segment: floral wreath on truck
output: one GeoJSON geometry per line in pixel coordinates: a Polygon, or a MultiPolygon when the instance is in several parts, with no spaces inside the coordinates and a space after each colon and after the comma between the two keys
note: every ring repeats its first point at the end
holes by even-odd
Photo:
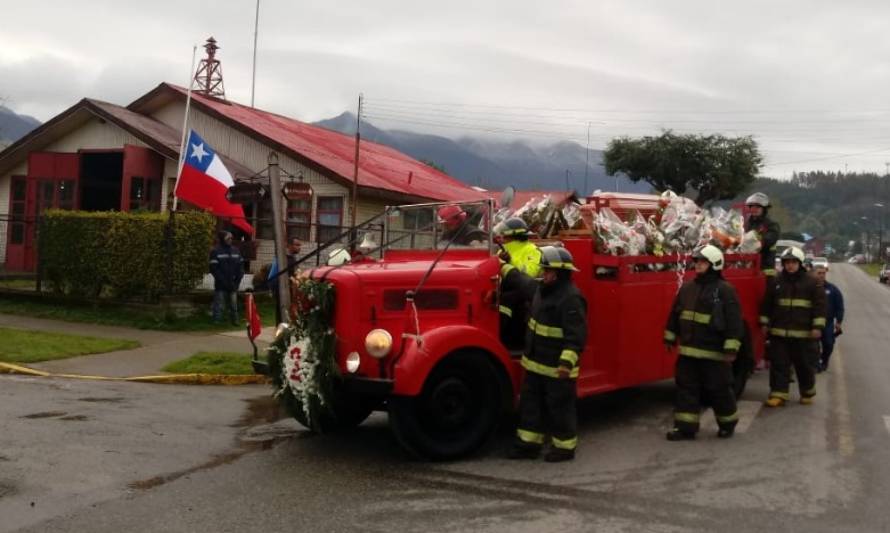
{"type": "Polygon", "coordinates": [[[335,361],[335,335],[332,326],[333,319],[334,289],[331,283],[309,278],[300,278],[295,284],[293,293],[295,297],[292,309],[293,321],[289,324],[282,324],[267,352],[267,358],[275,390],[274,395],[283,403],[290,414],[306,427],[317,432],[322,432],[326,423],[334,414],[333,403],[335,383],[340,379],[340,373],[335,361]]]}

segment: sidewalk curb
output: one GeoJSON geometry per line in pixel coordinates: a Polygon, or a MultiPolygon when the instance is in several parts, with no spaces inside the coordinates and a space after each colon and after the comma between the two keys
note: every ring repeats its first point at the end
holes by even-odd
{"type": "Polygon", "coordinates": [[[266,384],[270,382],[267,376],[254,374],[244,375],[187,374],[177,374],[146,376],[120,377],[96,376],[72,374],[56,374],[19,365],[0,362],[0,374],[16,374],[42,377],[76,379],[100,381],[120,381],[146,383],[191,385],[223,385],[230,386],[252,384],[266,384]]]}

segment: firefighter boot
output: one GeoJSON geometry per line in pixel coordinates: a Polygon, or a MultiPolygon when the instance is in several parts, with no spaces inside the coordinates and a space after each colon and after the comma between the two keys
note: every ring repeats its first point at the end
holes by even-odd
{"type": "Polygon", "coordinates": [[[772,408],[781,407],[785,405],[785,400],[781,398],[777,397],[770,397],[765,401],[764,405],[772,408]]]}
{"type": "Polygon", "coordinates": [[[734,435],[734,427],[728,427],[724,428],[720,428],[717,433],[717,437],[725,439],[730,438],[734,435]]]}
{"type": "Polygon", "coordinates": [[[800,404],[805,405],[812,405],[814,402],[814,397],[810,396],[808,397],[802,397],[800,400],[800,404]]]}
{"type": "Polygon", "coordinates": [[[686,432],[682,431],[676,428],[675,428],[666,434],[666,440],[671,441],[694,440],[696,436],[696,433],[686,432]]]}
{"type": "Polygon", "coordinates": [[[544,459],[547,462],[561,462],[566,461],[573,460],[575,456],[575,451],[572,449],[567,449],[552,447],[545,456],[544,459]]]}

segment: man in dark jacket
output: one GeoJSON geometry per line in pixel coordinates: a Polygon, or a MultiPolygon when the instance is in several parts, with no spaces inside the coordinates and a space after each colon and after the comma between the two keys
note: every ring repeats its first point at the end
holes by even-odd
{"type": "Polygon", "coordinates": [[[828,371],[829,361],[833,351],[836,337],[842,334],[842,323],[844,319],[844,298],[838,287],[826,280],[828,266],[816,266],[814,273],[824,284],[826,297],[826,324],[822,331],[821,340],[821,352],[817,372],[828,371]]]}
{"type": "Polygon", "coordinates": [[[238,249],[232,245],[233,237],[228,231],[220,234],[219,244],[211,251],[209,260],[210,272],[214,279],[214,297],[212,307],[213,321],[218,322],[222,320],[223,305],[229,307],[229,317],[232,325],[238,325],[237,296],[237,291],[244,273],[241,255],[238,249]]]}
{"type": "Polygon", "coordinates": [[[733,389],[732,364],[740,347],[744,329],[739,301],[734,289],[722,276],[724,261],[723,253],[715,246],[707,245],[694,253],[696,277],[682,286],[675,299],[664,333],[664,341],[669,351],[679,342],[675,376],[677,389],[674,416],[674,428],[665,436],[671,441],[694,439],[700,427],[701,397],[704,391],[710,398],[719,427],[718,438],[730,438],[739,419],[733,389]]]}
{"type": "MultiPolygon", "coordinates": [[[[576,271],[571,254],[562,247],[546,246],[541,249],[542,280],[535,291],[530,310],[524,355],[521,360],[525,375],[520,397],[520,418],[515,444],[508,457],[515,459],[532,459],[538,457],[548,432],[553,444],[544,459],[549,462],[559,462],[573,459],[577,445],[576,392],[576,380],[579,374],[579,358],[585,346],[587,332],[585,300],[571,280],[571,272],[576,271]]],[[[515,275],[532,280],[514,268],[515,275]]]]}
{"type": "Polygon", "coordinates": [[[460,246],[482,247],[487,246],[489,237],[487,232],[483,231],[469,220],[469,214],[460,205],[450,204],[440,208],[437,212],[438,221],[442,228],[440,240],[443,244],[451,241],[451,246],[460,246]]]}
{"type": "Polygon", "coordinates": [[[761,269],[768,278],[776,275],[775,264],[775,252],[780,233],[780,226],[768,217],[770,202],[766,194],[758,192],[749,196],[746,200],[746,206],[750,214],[745,222],[744,228],[746,232],[753,230],[759,235],[761,243],[761,269]]]}
{"type": "Polygon", "coordinates": [[[812,404],[816,393],[815,384],[814,365],[817,343],[826,324],[825,288],[817,277],[803,270],[804,252],[796,247],[790,247],[781,253],[782,271],[768,287],[761,310],[760,322],[769,337],[768,356],[770,363],[770,396],[764,404],[769,407],[781,407],[790,399],[789,388],[791,367],[793,364],[799,385],[800,403],[806,405],[812,404]]]}

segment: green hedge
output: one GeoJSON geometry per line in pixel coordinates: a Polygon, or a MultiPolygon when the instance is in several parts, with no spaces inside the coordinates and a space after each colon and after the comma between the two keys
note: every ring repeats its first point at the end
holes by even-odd
{"type": "MultiPolygon", "coordinates": [[[[97,297],[108,292],[119,298],[152,301],[168,291],[168,247],[165,237],[168,220],[168,213],[81,212],[77,211],[50,210],[45,212],[41,223],[39,237],[39,261],[42,275],[58,291],[71,295],[97,297]]],[[[172,294],[181,294],[194,288],[208,268],[208,255],[213,239],[215,220],[212,215],[200,212],[187,212],[175,214],[172,235],[172,294]]]]}

